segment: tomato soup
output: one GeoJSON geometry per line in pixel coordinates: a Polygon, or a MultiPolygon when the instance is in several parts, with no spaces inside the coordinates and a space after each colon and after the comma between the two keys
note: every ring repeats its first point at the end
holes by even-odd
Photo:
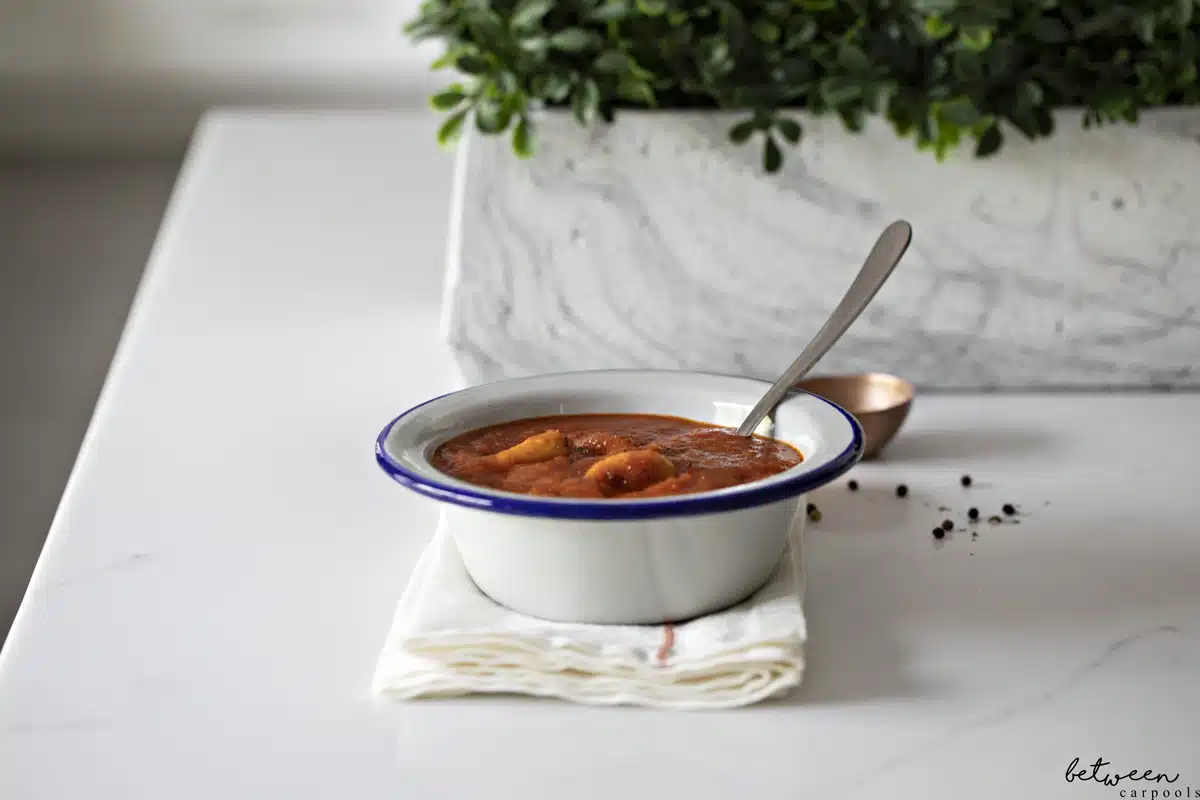
{"type": "Polygon", "coordinates": [[[566,415],[518,420],[463,433],[436,448],[431,460],[434,467],[458,479],[481,486],[516,493],[556,497],[629,499],[678,495],[727,488],[770,477],[801,463],[804,457],[791,445],[762,436],[742,437],[732,429],[675,417],[639,414],[566,415]]]}

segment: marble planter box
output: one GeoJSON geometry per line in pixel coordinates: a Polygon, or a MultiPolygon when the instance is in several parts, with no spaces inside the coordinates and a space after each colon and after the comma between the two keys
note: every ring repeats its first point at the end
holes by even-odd
{"type": "Polygon", "coordinates": [[[927,388],[1200,387],[1200,110],[1148,114],[1141,124],[1082,132],[1077,115],[1060,115],[1056,137],[1033,145],[1014,132],[999,157],[979,162],[964,153],[940,164],[877,122],[859,137],[843,133],[838,122],[805,120],[806,140],[775,177],[760,173],[758,148],[728,144],[729,115],[702,113],[625,113],[614,126],[585,131],[564,115],[550,114],[540,121],[539,152],[533,160],[517,160],[501,139],[474,137],[459,152],[443,329],[469,382],[569,369],[636,367],[695,369],[773,378],[798,353],[840,298],[879,231],[895,217],[907,218],[915,228],[913,247],[877,300],[821,365],[821,372],[880,370],[897,373],[927,388]]]}

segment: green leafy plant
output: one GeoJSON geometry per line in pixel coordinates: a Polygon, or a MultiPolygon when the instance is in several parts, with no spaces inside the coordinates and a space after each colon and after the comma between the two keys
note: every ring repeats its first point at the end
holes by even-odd
{"type": "Polygon", "coordinates": [[[803,129],[790,111],[838,115],[850,131],[860,130],[867,115],[883,115],[897,131],[940,159],[966,139],[973,139],[978,157],[999,151],[1009,125],[1031,140],[1053,133],[1055,108],[1080,108],[1084,126],[1120,121],[1135,122],[1141,108],[1200,102],[1197,74],[1200,0],[757,0],[428,0],[405,30],[415,39],[440,39],[447,48],[434,67],[458,70],[462,79],[432,97],[432,106],[449,114],[437,135],[443,144],[453,144],[470,119],[482,134],[511,133],[512,148],[522,157],[533,153],[536,138],[533,112],[542,107],[568,107],[582,125],[610,121],[624,108],[735,109],[746,113],[729,131],[734,143],[761,140],[764,169],[774,172],[782,165],[785,146],[801,143],[803,129]]]}

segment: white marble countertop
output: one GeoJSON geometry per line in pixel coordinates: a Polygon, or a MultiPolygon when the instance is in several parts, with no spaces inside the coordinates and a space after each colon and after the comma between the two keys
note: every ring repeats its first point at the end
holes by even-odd
{"type": "Polygon", "coordinates": [[[1200,458],[1200,396],[922,397],[887,463],[858,467],[859,493],[836,485],[816,495],[825,518],[808,535],[810,662],[805,685],[786,702],[736,712],[679,713],[587,708],[507,697],[389,705],[369,693],[372,668],[408,572],[430,531],[434,509],[381,476],[372,460],[372,437],[397,411],[457,385],[436,321],[451,160],[430,146],[434,120],[381,115],[303,116],[241,113],[211,116],[197,138],[86,441],[0,664],[0,798],[232,798],[651,797],[726,798],[743,791],[767,797],[1116,797],[1121,788],[1064,780],[1069,762],[1110,761],[1099,773],[1149,770],[1180,776],[1170,789],[1200,791],[1200,458]],[[1020,525],[988,526],[935,546],[929,529],[973,503],[989,514],[1007,501],[1021,505],[1020,525]],[[979,485],[966,492],[957,483],[964,471],[979,485]],[[905,501],[892,495],[899,481],[913,490],[905,501]]]}

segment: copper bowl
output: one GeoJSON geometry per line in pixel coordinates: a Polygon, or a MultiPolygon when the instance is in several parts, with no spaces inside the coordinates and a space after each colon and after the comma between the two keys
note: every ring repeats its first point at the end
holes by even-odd
{"type": "Polygon", "coordinates": [[[852,414],[861,423],[865,438],[864,459],[874,458],[894,437],[909,414],[915,392],[914,386],[909,382],[893,375],[878,373],[812,377],[798,382],[796,387],[833,402],[852,414]]]}

